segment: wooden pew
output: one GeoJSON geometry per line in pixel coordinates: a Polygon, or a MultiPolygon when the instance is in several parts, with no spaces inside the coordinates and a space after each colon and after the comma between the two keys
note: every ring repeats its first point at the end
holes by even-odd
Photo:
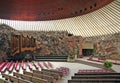
{"type": "Polygon", "coordinates": [[[43,64],[42,66],[41,62],[38,62],[38,66],[39,65],[42,70],[43,68],[43,64]]]}
{"type": "Polygon", "coordinates": [[[19,78],[21,78],[22,74],[16,73],[18,72],[13,72],[13,75],[19,78]]]}
{"type": "Polygon", "coordinates": [[[0,83],[11,83],[9,81],[5,80],[0,78],[0,83]]]}
{"type": "Polygon", "coordinates": [[[5,72],[6,69],[9,64],[9,62],[5,62],[4,66],[3,64],[1,68],[0,67],[0,72],[5,72]]]}
{"type": "Polygon", "coordinates": [[[39,68],[38,62],[33,62],[36,69],[40,69],[39,68]]]}
{"type": "Polygon", "coordinates": [[[32,69],[32,63],[30,62],[28,62],[28,66],[31,71],[32,69]]]}
{"type": "Polygon", "coordinates": [[[76,73],[73,75],[120,75],[120,73],[113,72],[109,72],[105,73],[104,71],[104,73],[100,72],[101,73],[97,72],[99,73],[95,72],[96,73],[92,72],[90,73],[76,73]]]}
{"type": "Polygon", "coordinates": [[[68,80],[68,83],[119,83],[120,81],[120,79],[71,79],[73,80],[68,80]]]}
{"type": "Polygon", "coordinates": [[[45,62],[43,62],[43,65],[47,68],[49,68],[48,64],[45,62]]]}
{"type": "Polygon", "coordinates": [[[25,80],[32,81],[32,76],[26,75],[25,74],[21,74],[21,78],[25,80]]]}
{"type": "Polygon", "coordinates": [[[1,62],[0,64],[0,68],[4,66],[3,65],[7,62],[1,62]]]}
{"type": "Polygon", "coordinates": [[[50,83],[46,80],[42,79],[36,77],[32,77],[32,82],[35,83],[50,83]]]}
{"type": "Polygon", "coordinates": [[[22,74],[15,72],[14,71],[13,75],[20,78],[30,81],[31,81],[32,77],[32,76],[22,74]]]}
{"type": "Polygon", "coordinates": [[[2,73],[2,78],[3,76],[6,80],[10,80],[10,75],[9,75],[2,73]]]}
{"type": "Polygon", "coordinates": [[[18,72],[20,69],[20,62],[17,61],[15,65],[15,70],[18,72]]]}
{"type": "Polygon", "coordinates": [[[7,69],[11,66],[12,62],[9,62],[7,68],[6,66],[7,69]]]}
{"type": "Polygon", "coordinates": [[[10,66],[8,67],[8,71],[11,72],[12,72],[13,68],[14,68],[14,64],[16,63],[12,62],[10,66]]]}
{"type": "Polygon", "coordinates": [[[18,78],[17,78],[13,76],[2,73],[2,76],[7,80],[9,80],[15,83],[18,83],[18,78]]]}
{"type": "Polygon", "coordinates": [[[13,75],[17,77],[25,80],[32,81],[32,76],[27,75],[18,73],[16,72],[14,72],[13,75]]]}
{"type": "Polygon", "coordinates": [[[10,76],[10,80],[15,83],[19,83],[18,80],[20,79],[16,78],[18,77],[10,76]]]}
{"type": "Polygon", "coordinates": [[[51,70],[47,69],[42,69],[42,71],[51,72],[59,74],[62,78],[63,74],[62,72],[50,69],[51,70]]]}
{"type": "Polygon", "coordinates": [[[53,68],[53,67],[52,63],[48,62],[47,62],[49,67],[53,68]]]}
{"type": "Polygon", "coordinates": [[[31,72],[23,71],[23,74],[33,76],[33,73],[31,72]]]}
{"type": "Polygon", "coordinates": [[[22,69],[25,70],[26,70],[26,64],[23,60],[22,62],[22,69]]]}
{"type": "Polygon", "coordinates": [[[51,83],[56,83],[56,81],[53,76],[46,75],[42,74],[33,73],[31,72],[23,71],[24,74],[28,75],[39,78],[47,80],[51,83]]]}
{"type": "Polygon", "coordinates": [[[42,74],[52,76],[57,80],[60,79],[60,75],[56,73],[44,71],[33,70],[33,73],[42,74]]]}
{"type": "Polygon", "coordinates": [[[56,83],[56,79],[55,81],[54,77],[42,74],[33,73],[33,77],[35,77],[39,78],[44,79],[51,83],[56,83]]]}
{"type": "Polygon", "coordinates": [[[101,78],[106,79],[119,79],[120,77],[120,75],[77,75],[70,77],[73,79],[97,79],[101,78]]]}
{"type": "Polygon", "coordinates": [[[23,79],[19,79],[19,83],[34,83],[23,79]]]}
{"type": "Polygon", "coordinates": [[[0,78],[0,83],[5,83],[5,80],[0,78]]]}

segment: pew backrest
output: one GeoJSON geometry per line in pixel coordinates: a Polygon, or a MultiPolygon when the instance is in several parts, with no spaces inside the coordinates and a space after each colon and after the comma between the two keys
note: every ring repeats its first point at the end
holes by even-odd
{"type": "Polygon", "coordinates": [[[62,78],[63,74],[63,73],[59,71],[50,69],[51,70],[47,69],[42,69],[42,71],[46,71],[56,73],[60,75],[62,78]]]}
{"type": "Polygon", "coordinates": [[[23,71],[23,74],[33,76],[33,73],[31,72],[23,71]]]}
{"type": "Polygon", "coordinates": [[[15,83],[19,83],[18,80],[18,78],[13,76],[10,76],[10,80],[14,82],[15,83]]]}
{"type": "Polygon", "coordinates": [[[10,75],[9,75],[2,73],[2,77],[4,77],[6,79],[10,79],[10,75]]]}
{"type": "Polygon", "coordinates": [[[28,80],[20,79],[19,79],[19,83],[33,83],[29,81],[28,80]]]}
{"type": "Polygon", "coordinates": [[[27,75],[23,74],[22,74],[21,78],[25,80],[32,81],[32,76],[27,75]]]}
{"type": "Polygon", "coordinates": [[[48,83],[48,81],[46,80],[35,77],[32,77],[32,82],[35,83],[48,83]]]}

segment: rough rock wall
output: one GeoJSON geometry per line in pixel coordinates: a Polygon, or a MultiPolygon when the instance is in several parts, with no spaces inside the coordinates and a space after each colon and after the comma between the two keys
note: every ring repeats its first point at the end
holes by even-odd
{"type": "Polygon", "coordinates": [[[99,55],[97,56],[101,55],[105,55],[107,58],[114,59],[120,59],[120,33],[117,33],[113,34],[105,35],[97,37],[86,38],[85,37],[84,42],[87,41],[92,41],[94,44],[94,48],[96,52],[95,55],[99,55]]]}
{"type": "Polygon", "coordinates": [[[71,34],[66,31],[47,31],[49,32],[41,31],[19,31],[15,30],[12,28],[8,26],[3,24],[4,25],[0,25],[0,61],[6,60],[7,56],[9,52],[8,51],[12,50],[11,47],[11,33],[18,34],[20,34],[24,36],[34,36],[32,37],[36,38],[36,48],[37,50],[35,51],[37,55],[52,55],[52,56],[56,55],[60,56],[58,55],[68,55],[73,54],[82,55],[82,37],[80,36],[75,36],[71,34]],[[77,50],[76,52],[74,51],[77,50]]]}
{"type": "Polygon", "coordinates": [[[36,43],[37,45],[37,51],[38,55],[53,55],[51,56],[55,55],[59,55],[57,56],[62,55],[68,55],[73,54],[74,50],[74,48],[77,48],[78,50],[77,54],[79,54],[79,49],[82,50],[79,48],[83,48],[81,47],[80,46],[81,42],[79,41],[82,41],[82,37],[80,36],[76,36],[78,37],[71,35],[73,36],[69,36],[69,33],[66,31],[50,31],[46,32],[42,31],[38,32],[40,31],[33,32],[35,31],[27,31],[22,33],[27,34],[29,34],[35,37],[37,41],[36,43]]]}
{"type": "Polygon", "coordinates": [[[7,57],[7,54],[10,49],[10,36],[11,32],[16,31],[10,27],[6,25],[2,24],[1,26],[0,24],[0,61],[5,61],[7,57]]]}

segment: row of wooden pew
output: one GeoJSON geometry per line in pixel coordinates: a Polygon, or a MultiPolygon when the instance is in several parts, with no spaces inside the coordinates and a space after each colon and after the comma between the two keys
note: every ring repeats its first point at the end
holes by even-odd
{"type": "MultiPolygon", "coordinates": [[[[79,72],[80,70],[78,72],[74,74],[75,75],[71,77],[71,80],[68,80],[68,83],[120,83],[120,78],[119,80],[120,76],[120,73],[112,72],[92,72],[94,71],[93,69],[91,73],[91,70],[86,71],[88,70],[83,70],[88,72],[79,72]]],[[[100,71],[102,70],[98,70],[96,71],[100,71]]]]}
{"type": "Polygon", "coordinates": [[[9,74],[2,73],[2,78],[3,76],[6,80],[1,79],[0,82],[1,83],[6,83],[5,81],[7,80],[7,83],[14,82],[15,83],[56,83],[57,81],[58,80],[62,78],[63,74],[63,73],[58,71],[45,69],[40,70],[42,71],[36,70],[31,71],[33,72],[23,71],[23,74],[17,72],[13,72],[13,76],[11,75],[7,75],[9,74]]]}
{"type": "MultiPolygon", "coordinates": [[[[87,60],[97,62],[103,62],[101,63],[105,62],[106,59],[104,58],[92,59],[94,58],[90,56],[87,60]]],[[[117,63],[116,59],[113,63],[112,61],[111,63],[116,65],[120,65],[120,64],[119,60],[117,63]]]]}
{"type": "Polygon", "coordinates": [[[36,69],[45,67],[48,68],[53,68],[53,67],[52,63],[48,62],[23,62],[25,61],[19,62],[17,60],[16,64],[15,62],[0,62],[0,72],[5,72],[5,70],[9,70],[7,71],[12,72],[13,68],[14,69],[17,71],[21,70],[20,69],[21,66],[23,70],[26,70],[27,66],[28,66],[31,71],[33,69],[33,65],[36,69]]]}

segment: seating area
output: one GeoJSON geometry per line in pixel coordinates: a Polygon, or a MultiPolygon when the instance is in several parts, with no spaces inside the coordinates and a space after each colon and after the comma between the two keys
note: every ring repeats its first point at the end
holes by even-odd
{"type": "Polygon", "coordinates": [[[54,56],[56,55],[52,56],[35,56],[34,59],[36,61],[50,61],[63,62],[67,62],[67,60],[68,56],[62,55],[56,56],[58,55],[54,56]]]}
{"type": "Polygon", "coordinates": [[[53,67],[52,63],[48,62],[23,62],[25,61],[20,62],[16,61],[18,62],[1,62],[0,65],[0,72],[4,73],[6,71],[12,72],[13,69],[15,69],[18,73],[21,67],[24,71],[25,69],[26,71],[27,65],[31,71],[32,70],[34,66],[36,69],[42,68],[40,69],[45,68],[49,69],[53,68],[53,67]]]}
{"type": "MultiPolygon", "coordinates": [[[[87,60],[97,62],[101,62],[101,63],[105,62],[106,59],[105,58],[101,58],[95,59],[94,58],[90,56],[87,60]]],[[[119,65],[120,65],[120,62],[117,62],[116,60],[112,62],[111,60],[112,64],[119,65]]]]}
{"type": "Polygon", "coordinates": [[[45,69],[40,70],[42,71],[36,70],[34,70],[30,72],[24,70],[23,73],[24,74],[17,72],[13,72],[13,75],[2,73],[2,77],[5,79],[0,79],[0,83],[11,83],[9,82],[18,83],[56,83],[58,79],[59,81],[61,79],[63,75],[62,72],[53,70],[45,69]]]}
{"type": "Polygon", "coordinates": [[[62,72],[64,76],[69,74],[70,70],[69,68],[65,67],[61,67],[57,68],[54,70],[62,72]]]}
{"type": "Polygon", "coordinates": [[[74,73],[74,76],[71,76],[71,80],[68,80],[68,83],[119,83],[120,81],[119,77],[120,79],[120,73],[118,73],[114,72],[110,70],[101,69],[103,70],[80,70],[76,73],[74,73]]]}
{"type": "Polygon", "coordinates": [[[91,73],[89,72],[99,73],[110,72],[114,72],[112,70],[108,69],[103,69],[99,70],[79,70],[78,73],[88,73],[86,72],[91,73]]]}

